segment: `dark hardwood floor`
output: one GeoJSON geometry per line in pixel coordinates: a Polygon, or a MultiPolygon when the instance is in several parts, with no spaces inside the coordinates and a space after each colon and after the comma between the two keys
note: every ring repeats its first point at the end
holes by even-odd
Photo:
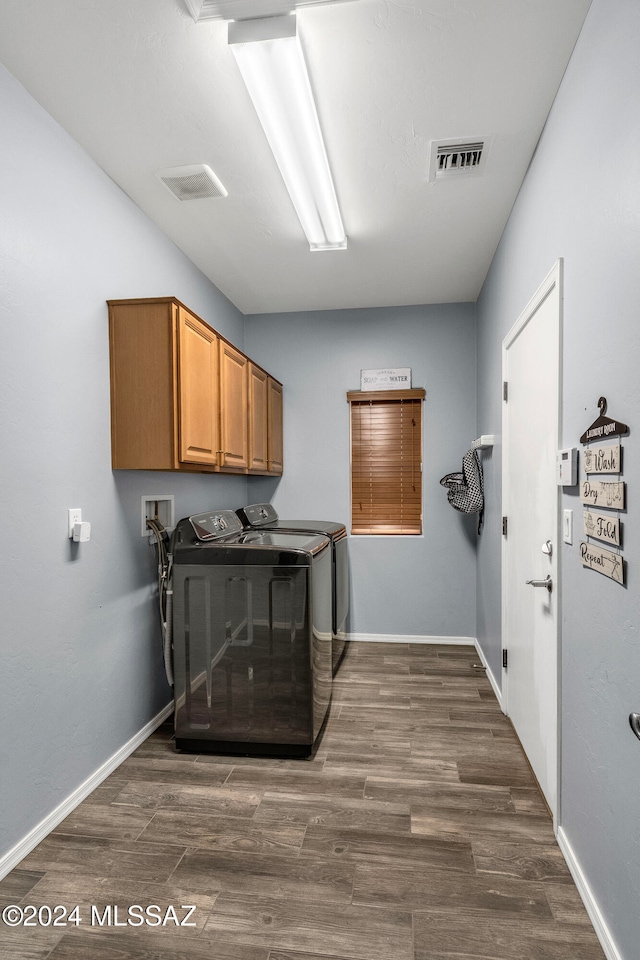
{"type": "Polygon", "coordinates": [[[0,956],[9,960],[571,960],[603,960],[603,954],[555,840],[549,815],[508,720],[503,716],[472,647],[352,643],[336,680],[330,718],[313,760],[275,760],[175,754],[170,723],[159,729],[0,884],[0,904],[79,906],[80,925],[9,928],[0,921],[0,956]],[[158,906],[149,920],[167,920],[163,926],[130,925],[129,906],[158,906]],[[189,928],[175,925],[187,916],[181,905],[195,905],[189,928]]]}

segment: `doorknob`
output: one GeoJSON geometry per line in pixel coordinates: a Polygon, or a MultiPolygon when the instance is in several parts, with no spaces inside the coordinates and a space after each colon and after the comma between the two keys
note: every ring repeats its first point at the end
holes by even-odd
{"type": "Polygon", "coordinates": [[[545,579],[537,580],[534,579],[526,581],[526,583],[535,587],[545,587],[551,594],[553,585],[552,579],[550,575],[547,575],[545,579]]]}

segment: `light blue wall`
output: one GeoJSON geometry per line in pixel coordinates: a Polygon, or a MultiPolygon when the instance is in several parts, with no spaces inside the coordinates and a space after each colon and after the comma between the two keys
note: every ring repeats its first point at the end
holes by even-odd
{"type": "Polygon", "coordinates": [[[427,388],[424,409],[424,537],[351,537],[352,609],[350,633],[475,637],[475,518],[462,517],[449,506],[439,480],[445,473],[460,469],[462,455],[475,437],[475,307],[469,304],[281,314],[247,317],[246,351],[285,384],[284,403],[285,471],[281,482],[253,479],[249,491],[254,500],[271,499],[282,517],[330,519],[350,524],[349,413],[346,392],[360,389],[360,368],[411,366],[414,386],[427,388]]]}
{"type": "Polygon", "coordinates": [[[213,506],[235,507],[246,500],[246,479],[110,471],[107,298],[176,295],[242,348],[244,319],[8,74],[0,67],[0,114],[3,118],[0,157],[0,315],[2,330],[0,361],[2,544],[1,597],[0,858],[171,700],[162,665],[156,613],[152,603],[153,557],[140,534],[140,496],[146,493],[175,493],[178,517],[213,506]],[[73,547],[67,537],[67,508],[79,506],[92,525],[91,542],[73,547]]]}
{"type": "MultiPolygon", "coordinates": [[[[624,555],[628,564],[627,588],[581,567],[578,551],[583,513],[575,494],[566,493],[562,507],[574,510],[574,545],[562,547],[562,825],[624,960],[638,958],[638,905],[640,894],[640,744],[627,725],[630,711],[640,711],[639,571],[640,395],[638,368],[640,358],[640,6],[636,0],[594,0],[541,140],[479,300],[478,418],[483,431],[500,433],[500,348],[502,339],[558,257],[564,257],[563,444],[572,446],[596,417],[598,396],[607,396],[611,415],[631,425],[630,436],[622,440],[629,506],[624,518],[624,555]]],[[[478,635],[494,669],[499,667],[500,631],[500,538],[498,529],[500,485],[497,460],[488,478],[490,527],[480,545],[478,560],[478,635]]]]}

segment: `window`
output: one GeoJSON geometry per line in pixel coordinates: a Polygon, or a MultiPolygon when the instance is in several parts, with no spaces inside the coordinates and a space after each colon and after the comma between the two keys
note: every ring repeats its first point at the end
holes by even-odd
{"type": "Polygon", "coordinates": [[[351,480],[352,534],[365,535],[418,535],[422,533],[422,404],[425,394],[424,389],[393,391],[349,392],[347,396],[351,413],[351,480]]]}

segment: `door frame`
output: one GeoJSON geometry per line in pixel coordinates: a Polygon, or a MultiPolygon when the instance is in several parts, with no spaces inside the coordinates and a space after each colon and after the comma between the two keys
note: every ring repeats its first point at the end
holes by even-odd
{"type": "MultiPolygon", "coordinates": [[[[540,285],[502,341],[502,382],[508,382],[507,363],[508,349],[544,301],[556,290],[558,298],[558,344],[557,420],[555,428],[557,450],[561,448],[563,375],[563,259],[559,258],[540,285]]],[[[556,835],[561,819],[561,728],[562,674],[561,669],[562,657],[562,616],[561,487],[558,487],[557,527],[554,546],[557,551],[556,580],[554,587],[557,613],[556,622],[556,809],[552,811],[554,831],[556,835]]],[[[509,479],[507,470],[508,434],[508,420],[509,404],[502,400],[502,517],[507,516],[507,493],[509,489],[509,479]]],[[[507,643],[506,632],[507,592],[506,588],[507,552],[507,537],[502,536],[501,555],[501,629],[503,654],[507,643]]],[[[509,694],[508,669],[503,666],[501,680],[504,713],[509,717],[509,694]]]]}

